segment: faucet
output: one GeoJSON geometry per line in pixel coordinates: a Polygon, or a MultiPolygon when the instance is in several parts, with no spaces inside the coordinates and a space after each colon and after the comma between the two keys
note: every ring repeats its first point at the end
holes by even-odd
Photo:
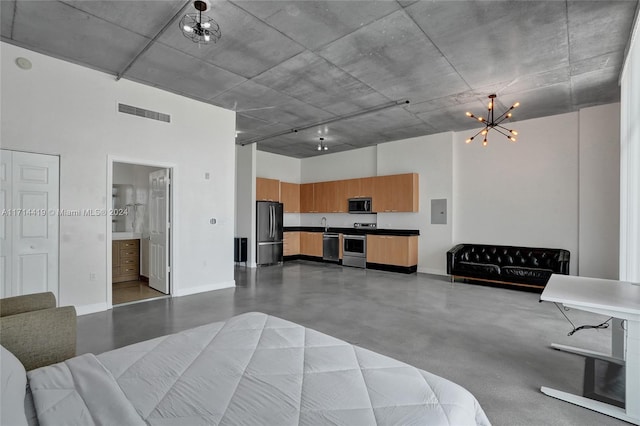
{"type": "Polygon", "coordinates": [[[327,232],[328,229],[327,224],[327,219],[326,217],[322,217],[321,220],[321,224],[324,228],[324,232],[327,232]]]}

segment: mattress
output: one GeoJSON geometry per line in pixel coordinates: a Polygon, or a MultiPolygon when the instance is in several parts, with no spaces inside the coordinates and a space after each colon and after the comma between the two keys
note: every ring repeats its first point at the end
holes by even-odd
{"type": "Polygon", "coordinates": [[[490,425],[489,421],[474,396],[462,387],[440,377],[390,358],[288,321],[261,313],[246,313],[230,319],[132,345],[98,355],[86,354],[57,364],[28,372],[29,386],[40,425],[76,424],[159,425],[403,425],[490,425]]]}

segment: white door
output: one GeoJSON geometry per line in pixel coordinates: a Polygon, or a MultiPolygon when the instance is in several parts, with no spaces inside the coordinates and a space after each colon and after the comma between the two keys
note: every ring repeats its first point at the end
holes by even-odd
{"type": "Polygon", "coordinates": [[[0,211],[2,213],[0,217],[0,298],[8,297],[12,295],[11,283],[12,281],[12,272],[11,268],[12,262],[12,220],[9,215],[12,205],[12,151],[0,150],[0,211]]]}
{"type": "Polygon", "coordinates": [[[169,294],[169,278],[170,268],[168,263],[169,259],[169,188],[170,182],[168,169],[151,172],[149,176],[150,184],[149,211],[150,224],[149,271],[149,286],[165,294],[169,294]]]}
{"type": "Polygon", "coordinates": [[[11,237],[11,251],[6,252],[3,244],[3,257],[5,257],[4,296],[11,296],[49,291],[58,296],[58,249],[59,221],[57,212],[59,208],[59,157],[55,156],[20,152],[11,152],[3,151],[3,167],[8,177],[8,162],[5,158],[11,155],[11,180],[3,179],[3,188],[5,196],[4,204],[11,204],[3,219],[3,228],[6,239],[11,237]],[[9,183],[12,187],[9,196],[9,183]]]}

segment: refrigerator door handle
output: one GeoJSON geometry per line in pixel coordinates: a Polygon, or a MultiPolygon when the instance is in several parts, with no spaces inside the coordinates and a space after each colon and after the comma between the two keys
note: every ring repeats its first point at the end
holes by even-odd
{"type": "Polygon", "coordinates": [[[274,238],[275,216],[274,208],[271,204],[270,207],[270,236],[272,239],[274,238]]]}

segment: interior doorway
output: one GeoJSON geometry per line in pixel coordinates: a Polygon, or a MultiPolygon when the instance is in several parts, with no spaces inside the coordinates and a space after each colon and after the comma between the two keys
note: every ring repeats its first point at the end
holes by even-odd
{"type": "Polygon", "coordinates": [[[171,293],[171,210],[172,191],[171,180],[173,168],[165,165],[119,160],[110,160],[111,174],[110,182],[112,204],[111,229],[111,275],[108,299],[110,306],[129,304],[169,297],[171,293]]]}

